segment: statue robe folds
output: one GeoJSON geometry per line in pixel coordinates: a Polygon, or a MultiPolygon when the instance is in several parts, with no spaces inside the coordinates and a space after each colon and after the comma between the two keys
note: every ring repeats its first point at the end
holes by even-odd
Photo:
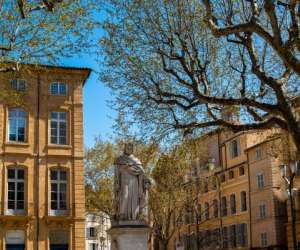
{"type": "Polygon", "coordinates": [[[146,192],[145,184],[146,180],[145,174],[142,165],[140,161],[132,155],[121,155],[115,162],[115,191],[116,213],[118,220],[137,220],[141,219],[141,215],[144,210],[144,204],[146,192]]]}

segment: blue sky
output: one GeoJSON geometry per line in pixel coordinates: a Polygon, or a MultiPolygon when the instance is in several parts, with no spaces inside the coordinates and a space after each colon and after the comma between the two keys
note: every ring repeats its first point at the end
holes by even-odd
{"type": "MultiPolygon", "coordinates": [[[[84,143],[86,147],[91,147],[94,143],[95,137],[100,136],[104,139],[108,139],[113,133],[112,128],[113,122],[112,118],[116,117],[116,112],[108,107],[107,102],[112,100],[112,96],[109,89],[99,80],[99,75],[92,73],[89,78],[85,84],[83,91],[84,95],[84,143]]],[[[89,55],[85,55],[63,60],[63,65],[79,67],[88,67],[95,70],[95,71],[99,71],[100,66],[96,61],[97,55],[93,54],[89,55]]]]}

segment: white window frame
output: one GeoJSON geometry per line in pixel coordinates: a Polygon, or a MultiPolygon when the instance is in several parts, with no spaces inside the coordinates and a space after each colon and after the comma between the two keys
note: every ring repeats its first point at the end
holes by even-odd
{"type": "Polygon", "coordinates": [[[67,170],[63,169],[51,169],[50,172],[50,215],[57,216],[66,215],[68,210],[68,174],[67,170]],[[65,184],[66,188],[66,192],[65,196],[66,198],[65,202],[66,204],[66,208],[64,209],[61,208],[60,199],[61,188],[61,184],[65,184]],[[56,184],[57,186],[57,196],[56,200],[57,206],[58,209],[52,209],[52,184],[56,184]],[[57,178],[56,180],[52,180],[51,177],[51,172],[53,171],[57,171],[57,178]],[[66,176],[66,180],[61,180],[61,172],[65,172],[66,176]]]}
{"type": "Polygon", "coordinates": [[[22,143],[26,142],[27,132],[27,125],[28,113],[24,110],[20,108],[9,108],[8,111],[8,142],[18,143],[22,143]],[[16,125],[16,129],[15,140],[12,140],[10,139],[11,129],[12,124],[11,123],[13,119],[15,119],[16,125]],[[20,140],[18,139],[19,135],[19,131],[18,130],[19,126],[24,120],[24,140],[20,140]],[[11,112],[13,112],[13,110],[16,114],[16,116],[10,116],[11,112]],[[22,114],[23,112],[24,116],[22,114]]]}
{"type": "Polygon", "coordinates": [[[259,208],[259,213],[260,219],[265,219],[267,216],[267,209],[266,204],[267,203],[264,202],[260,203],[259,208]]]}
{"type": "Polygon", "coordinates": [[[258,173],[257,176],[257,185],[259,189],[263,189],[265,186],[264,173],[258,173]]]}
{"type": "Polygon", "coordinates": [[[57,145],[67,145],[68,143],[68,114],[67,112],[59,111],[54,111],[50,112],[50,139],[50,144],[57,145]],[[60,125],[64,123],[65,125],[65,130],[66,128],[65,135],[65,143],[62,143],[62,137],[60,133],[60,125]],[[56,127],[54,128],[52,128],[52,122],[56,122],[56,127]],[[53,114],[55,113],[57,114],[57,118],[52,118],[52,114],[53,114]],[[52,129],[55,129],[56,133],[55,135],[52,135],[52,129]],[[56,142],[52,142],[52,137],[54,137],[56,138],[56,142]],[[61,117],[62,114],[65,114],[65,118],[63,120],[61,117]]]}
{"type": "Polygon", "coordinates": [[[50,83],[49,89],[50,95],[57,96],[67,96],[68,92],[68,85],[66,83],[62,82],[54,82],[50,83]],[[52,88],[54,86],[52,85],[57,85],[57,92],[54,92],[52,88]],[[61,92],[61,88],[59,87],[64,86],[65,86],[65,93],[63,93],[61,92]]]}
{"type": "Polygon", "coordinates": [[[6,210],[6,214],[11,215],[23,215],[25,212],[25,170],[21,168],[15,167],[13,168],[8,168],[7,171],[7,193],[7,201],[6,210]],[[13,182],[15,186],[14,195],[14,209],[12,209],[8,208],[8,192],[9,194],[8,184],[9,182],[13,182]],[[17,204],[18,200],[17,197],[18,191],[17,189],[18,183],[23,183],[23,205],[24,206],[23,209],[17,209],[17,204]],[[8,171],[10,170],[14,170],[15,174],[14,173],[15,177],[12,179],[11,180],[8,176],[8,171]],[[18,179],[17,176],[19,170],[22,170],[24,175],[23,179],[18,179]]]}
{"type": "Polygon", "coordinates": [[[26,91],[27,86],[26,81],[27,80],[21,79],[12,79],[10,83],[11,85],[11,87],[13,90],[22,92],[26,91]],[[23,86],[25,87],[23,88],[21,84],[25,84],[23,86]],[[14,83],[15,81],[16,85],[14,87],[14,83]]]}

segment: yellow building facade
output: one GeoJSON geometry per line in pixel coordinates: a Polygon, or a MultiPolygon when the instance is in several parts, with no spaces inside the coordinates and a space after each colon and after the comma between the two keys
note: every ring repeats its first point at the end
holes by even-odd
{"type": "Polygon", "coordinates": [[[20,96],[21,103],[16,103],[2,99],[0,107],[0,179],[0,205],[0,249],[56,250],[75,249],[85,249],[85,208],[83,154],[83,112],[82,87],[90,73],[90,69],[85,69],[24,65],[19,72],[6,73],[1,75],[1,88],[20,96]]]}
{"type": "Polygon", "coordinates": [[[286,249],[287,245],[287,206],[280,189],[283,185],[279,170],[280,161],[270,151],[272,140],[269,139],[274,131],[258,131],[234,133],[223,131],[216,131],[202,137],[208,147],[209,155],[213,161],[214,169],[210,168],[211,163],[207,162],[197,164],[193,168],[197,170],[191,175],[190,185],[200,184],[197,212],[199,216],[198,224],[194,214],[179,227],[178,231],[170,245],[169,249],[207,249],[286,249]]]}

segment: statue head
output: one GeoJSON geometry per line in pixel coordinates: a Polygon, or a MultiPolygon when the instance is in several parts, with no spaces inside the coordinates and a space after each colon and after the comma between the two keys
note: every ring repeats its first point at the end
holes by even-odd
{"type": "Polygon", "coordinates": [[[133,143],[126,143],[124,149],[124,153],[125,155],[129,155],[133,154],[133,143]]]}

